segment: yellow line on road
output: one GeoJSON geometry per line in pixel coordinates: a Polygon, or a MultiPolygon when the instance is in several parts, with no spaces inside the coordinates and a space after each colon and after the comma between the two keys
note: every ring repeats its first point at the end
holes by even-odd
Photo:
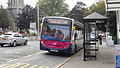
{"type": "Polygon", "coordinates": [[[19,65],[21,62],[19,62],[15,64],[9,64],[9,66],[4,66],[1,68],[10,68],[8,67],[13,68],[14,68],[14,67],[19,65]]]}
{"type": "Polygon", "coordinates": [[[11,64],[2,64],[4,65],[0,65],[0,68],[2,68],[6,66],[9,66],[11,64]]]}
{"type": "Polygon", "coordinates": [[[59,68],[64,64],[69,61],[72,57],[72,56],[68,58],[61,63],[54,68],[59,68]]]}
{"type": "Polygon", "coordinates": [[[23,66],[19,68],[24,68],[30,65],[31,64],[25,63],[22,63],[26,65],[23,66]]]}
{"type": "MultiPolygon", "coordinates": [[[[67,62],[74,56],[77,54],[75,54],[69,57],[61,63],[55,67],[53,68],[59,68],[67,62]]],[[[83,49],[79,50],[82,51],[83,51],[83,49]]]]}
{"type": "Polygon", "coordinates": [[[17,62],[19,63],[13,64],[15,65],[9,68],[13,68],[18,67],[22,65],[22,62],[17,62]]]}
{"type": "Polygon", "coordinates": [[[29,68],[34,68],[38,66],[39,65],[35,65],[29,68]]]}
{"type": "Polygon", "coordinates": [[[12,62],[17,60],[19,59],[14,59],[7,62],[12,62]]]}
{"type": "Polygon", "coordinates": [[[20,63],[13,65],[15,66],[10,67],[13,68],[18,67],[22,65],[22,62],[18,62],[20,63]]]}
{"type": "Polygon", "coordinates": [[[49,66],[40,66],[40,68],[49,68],[49,66]]]}

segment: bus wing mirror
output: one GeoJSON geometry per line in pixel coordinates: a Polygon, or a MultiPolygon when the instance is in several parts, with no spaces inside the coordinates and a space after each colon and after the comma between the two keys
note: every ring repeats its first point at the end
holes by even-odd
{"type": "Polygon", "coordinates": [[[41,28],[42,24],[42,22],[40,25],[41,28]]]}
{"type": "Polygon", "coordinates": [[[42,31],[42,27],[43,23],[41,23],[40,26],[40,31],[42,31]]]}
{"type": "Polygon", "coordinates": [[[76,27],[74,25],[72,28],[72,31],[76,30],[76,27]]]}

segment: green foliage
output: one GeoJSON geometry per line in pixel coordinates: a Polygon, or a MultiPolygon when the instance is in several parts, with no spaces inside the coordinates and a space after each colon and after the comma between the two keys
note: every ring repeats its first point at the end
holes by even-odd
{"type": "Polygon", "coordinates": [[[30,27],[30,22],[35,22],[37,17],[37,13],[35,12],[37,12],[35,8],[33,8],[29,5],[26,5],[23,9],[22,14],[19,14],[19,17],[17,18],[18,22],[17,24],[18,28],[23,29],[29,29],[30,27]]]}
{"type": "Polygon", "coordinates": [[[10,21],[7,10],[2,8],[0,8],[0,28],[4,29],[3,30],[9,27],[10,25],[10,21]]]}
{"type": "Polygon", "coordinates": [[[108,12],[109,16],[108,14],[109,19],[108,22],[110,23],[106,24],[109,26],[107,26],[108,30],[113,38],[115,43],[117,43],[117,27],[116,23],[117,25],[116,16],[116,12],[115,11],[112,11],[108,12]]]}
{"type": "Polygon", "coordinates": [[[72,10],[68,13],[67,17],[73,18],[74,19],[80,22],[83,22],[83,13],[84,11],[83,10],[86,5],[83,3],[82,2],[78,1],[72,10]]]}
{"type": "Polygon", "coordinates": [[[84,8],[83,11],[83,17],[85,17],[89,15],[90,15],[89,8],[84,8]]]}
{"type": "Polygon", "coordinates": [[[69,9],[68,11],[68,6],[65,2],[64,4],[64,0],[38,0],[40,1],[36,4],[39,4],[39,8],[40,14],[41,17],[46,16],[62,16],[66,14],[67,12],[68,14],[69,9]]]}
{"type": "Polygon", "coordinates": [[[105,14],[105,2],[103,1],[99,1],[101,2],[96,2],[96,4],[91,5],[90,8],[89,8],[91,13],[95,12],[99,13],[103,15],[105,14]]]}
{"type": "Polygon", "coordinates": [[[105,2],[103,0],[99,0],[101,1],[97,2],[89,7],[90,8],[86,8],[82,11],[84,11],[83,15],[84,17],[87,16],[92,13],[96,12],[102,14],[100,15],[105,15],[105,2]]]}
{"type": "MultiPolygon", "coordinates": [[[[91,5],[91,6],[84,9],[83,12],[83,16],[85,17],[95,12],[96,12],[102,15],[105,15],[105,4],[104,0],[99,0],[99,2],[95,2],[97,3],[91,5]]],[[[96,26],[97,30],[99,30],[105,32],[106,31],[105,24],[97,24],[97,28],[96,26]]]]}

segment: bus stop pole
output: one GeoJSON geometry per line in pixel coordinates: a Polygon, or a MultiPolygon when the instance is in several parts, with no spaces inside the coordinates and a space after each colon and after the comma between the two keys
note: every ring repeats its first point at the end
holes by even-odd
{"type": "Polygon", "coordinates": [[[86,61],[85,51],[86,53],[85,44],[85,30],[86,32],[85,27],[85,21],[84,23],[84,27],[83,32],[84,30],[84,36],[83,34],[84,38],[83,47],[83,53],[84,51],[83,56],[83,61],[86,61]]]}

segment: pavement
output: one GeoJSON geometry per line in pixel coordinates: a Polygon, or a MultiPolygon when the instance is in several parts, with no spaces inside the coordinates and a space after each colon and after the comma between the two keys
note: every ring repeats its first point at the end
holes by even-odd
{"type": "Polygon", "coordinates": [[[97,56],[97,57],[96,61],[95,58],[88,58],[87,61],[83,61],[83,50],[82,50],[78,52],[74,55],[73,55],[71,59],[62,65],[61,66],[60,68],[115,68],[116,63],[115,62],[115,47],[114,46],[106,45],[106,44],[105,40],[102,45],[99,45],[99,52],[97,56]]]}
{"type": "Polygon", "coordinates": [[[38,41],[39,37],[38,39],[38,36],[31,36],[26,38],[30,41],[38,41]]]}

